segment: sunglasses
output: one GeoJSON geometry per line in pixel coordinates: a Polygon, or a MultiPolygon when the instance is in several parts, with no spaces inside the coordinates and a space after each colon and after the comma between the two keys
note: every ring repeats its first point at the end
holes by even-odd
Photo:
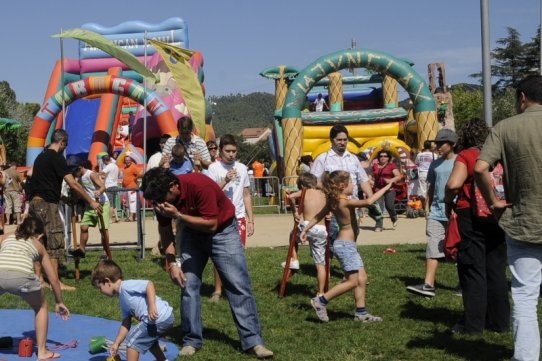
{"type": "Polygon", "coordinates": [[[209,150],[217,150],[217,147],[211,147],[209,148],[207,149],[209,150]]]}

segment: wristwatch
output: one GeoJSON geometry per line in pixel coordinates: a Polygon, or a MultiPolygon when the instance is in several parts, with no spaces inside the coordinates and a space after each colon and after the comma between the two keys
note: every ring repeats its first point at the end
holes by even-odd
{"type": "Polygon", "coordinates": [[[172,262],[169,266],[168,272],[169,271],[170,271],[172,266],[176,266],[180,269],[181,269],[182,263],[180,258],[176,258],[175,262],[172,262]]]}

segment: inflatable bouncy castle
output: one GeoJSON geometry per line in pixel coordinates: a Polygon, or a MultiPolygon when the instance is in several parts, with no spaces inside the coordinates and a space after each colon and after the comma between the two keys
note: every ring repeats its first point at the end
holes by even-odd
{"type": "MultiPolygon", "coordinates": [[[[112,27],[106,27],[92,23],[83,25],[81,29],[97,33],[110,40],[117,46],[130,52],[155,75],[156,82],[145,81],[142,75],[111,55],[80,40],[78,58],[58,60],[52,72],[42,107],[36,116],[29,134],[27,150],[27,165],[31,167],[36,157],[50,140],[51,133],[58,128],[65,128],[71,137],[66,151],[68,156],[87,159],[96,165],[98,154],[123,152],[129,143],[141,153],[145,142],[156,143],[161,134],[177,135],[176,121],[180,116],[191,114],[186,104],[182,92],[156,49],[145,40],[153,39],[182,48],[189,48],[188,30],[185,22],[179,18],[171,18],[158,24],[151,24],[140,21],[128,21],[112,27]],[[143,135],[144,119],[146,119],[146,140],[143,135]]],[[[189,63],[195,73],[203,90],[203,58],[200,52],[194,51],[189,63]]],[[[210,119],[208,115],[206,120],[211,136],[210,119]]]]}
{"type": "Polygon", "coordinates": [[[390,149],[399,159],[408,156],[412,147],[417,147],[428,139],[434,139],[438,130],[436,104],[433,95],[423,80],[414,70],[410,62],[379,51],[367,49],[346,49],[322,56],[302,70],[289,66],[270,67],[259,73],[265,77],[275,80],[275,118],[271,145],[278,167],[280,176],[295,177],[299,158],[303,155],[311,154],[313,158],[330,149],[329,130],[336,123],[346,125],[351,139],[347,148],[353,153],[366,152],[370,156],[377,153],[380,148],[390,149]],[[310,106],[318,94],[323,94],[330,111],[312,112],[310,106]],[[398,85],[402,86],[408,94],[412,103],[412,109],[406,110],[398,104],[398,85]],[[350,69],[365,68],[371,71],[372,75],[344,77],[340,70],[350,69]]]}

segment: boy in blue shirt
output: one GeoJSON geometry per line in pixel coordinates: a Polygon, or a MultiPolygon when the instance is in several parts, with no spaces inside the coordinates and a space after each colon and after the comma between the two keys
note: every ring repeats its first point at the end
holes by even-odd
{"type": "Polygon", "coordinates": [[[185,147],[182,143],[177,143],[172,149],[171,156],[172,158],[169,162],[169,167],[174,175],[180,175],[185,174],[192,173],[194,168],[191,160],[185,156],[186,152],[185,147]]]}
{"type": "Polygon", "coordinates": [[[93,286],[99,289],[101,293],[110,297],[119,296],[122,316],[122,324],[110,350],[111,356],[115,356],[118,352],[120,344],[125,341],[128,361],[138,361],[140,353],[145,353],[150,350],[156,359],[160,361],[168,361],[159,345],[159,337],[172,327],[174,322],[174,317],[172,313],[172,308],[167,302],[156,296],[154,284],[150,281],[144,280],[123,280],[122,270],[114,261],[104,260],[99,262],[92,272],[91,281],[93,286]],[[140,322],[132,327],[131,321],[133,316],[140,322]]]}

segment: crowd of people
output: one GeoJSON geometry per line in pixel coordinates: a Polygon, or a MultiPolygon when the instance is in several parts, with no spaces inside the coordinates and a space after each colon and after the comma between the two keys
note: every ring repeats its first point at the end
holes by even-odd
{"type": "MultiPolygon", "coordinates": [[[[407,286],[407,291],[430,298],[437,295],[436,275],[439,263],[445,258],[444,250],[450,219],[456,218],[461,240],[458,245],[457,268],[464,309],[462,318],[450,329],[450,333],[481,334],[486,330],[504,333],[512,327],[514,339],[514,360],[538,360],[540,351],[537,305],[542,281],[542,240],[537,220],[542,211],[538,142],[542,133],[542,76],[532,76],[519,83],[516,92],[517,115],[501,121],[490,129],[482,119],[469,119],[458,134],[449,129],[440,129],[435,138],[424,143],[422,151],[405,160],[386,149],[380,149],[371,156],[366,153],[356,155],[348,151],[348,129],[342,125],[332,125],[329,135],[331,148],[314,159],[306,155],[299,160],[299,191],[287,196],[298,201],[299,209],[292,209],[299,226],[298,240],[310,243],[311,255],[317,270],[317,293],[310,301],[318,320],[329,322],[327,310],[332,300],[350,291],[354,293],[353,321],[381,322],[383,318],[370,313],[366,304],[367,273],[356,245],[362,208],[370,208],[369,213],[375,220],[374,231],[384,231],[383,211],[387,212],[393,228],[397,226],[396,204],[399,183],[407,182],[407,197],[421,197],[426,217],[426,265],[423,283],[407,286]],[[332,252],[344,271],[344,280],[329,289],[325,289],[326,242],[330,242],[332,252]],[[508,300],[507,263],[512,275],[511,290],[513,305],[508,300]]],[[[274,353],[265,346],[244,252],[247,240],[255,231],[249,168],[237,160],[238,145],[233,135],[223,135],[218,143],[204,140],[193,133],[194,125],[189,117],[178,120],[179,136],[160,138],[160,149],[150,159],[144,174],[129,155],[125,157],[122,188],[139,188],[155,210],[160,243],[171,281],[180,288],[182,347],[179,356],[191,356],[202,347],[201,289],[203,271],[210,258],[215,268],[215,288],[210,300],[217,303],[224,297],[229,303],[244,351],[258,358],[272,358],[274,353]]],[[[9,169],[2,173],[8,218],[19,224],[15,235],[2,239],[0,249],[0,295],[7,292],[21,296],[35,311],[38,358],[43,359],[59,357],[45,347],[47,328],[47,301],[42,292],[47,280],[54,293],[57,312],[67,319],[70,311],[62,302],[62,291],[70,288],[60,281],[58,269],[65,255],[64,223],[59,215],[59,204],[63,196],[62,183],[86,203],[81,228],[81,246],[69,252],[76,257],[84,257],[89,227],[96,225],[99,213],[116,222],[118,212],[109,208],[117,194],[119,170],[112,158],[105,155],[102,169],[96,173],[90,164],[82,162],[70,168],[62,154],[68,143],[68,134],[60,129],[53,132],[50,145],[36,158],[27,191],[30,211],[25,218],[21,202],[22,181],[16,172],[9,169]]],[[[158,337],[172,327],[174,320],[172,308],[156,294],[152,280],[124,280],[120,266],[109,260],[101,260],[92,272],[92,284],[106,296],[120,296],[123,320],[110,352],[114,357],[123,341],[127,345],[129,360],[137,360],[140,353],[151,351],[158,360],[166,360],[158,345],[158,337]],[[132,326],[132,317],[141,322],[132,326]]],[[[258,162],[253,172],[260,171],[264,165],[258,162]]],[[[130,208],[130,218],[135,219],[135,208],[130,208]]]]}

